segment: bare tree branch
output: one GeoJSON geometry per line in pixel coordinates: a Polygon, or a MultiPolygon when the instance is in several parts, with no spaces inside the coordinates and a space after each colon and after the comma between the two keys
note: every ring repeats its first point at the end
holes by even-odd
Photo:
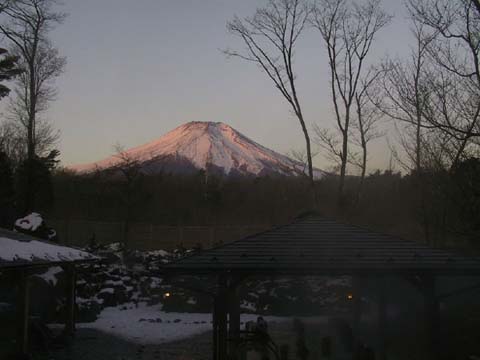
{"type": "Polygon", "coordinates": [[[265,8],[259,8],[253,17],[242,19],[236,17],[226,25],[230,33],[240,38],[246,47],[243,52],[228,49],[224,51],[226,55],[239,58],[251,62],[256,63],[273,83],[291,107],[300,124],[305,139],[308,164],[308,174],[313,187],[313,174],[312,155],[309,132],[304,117],[298,94],[296,83],[296,77],[294,69],[295,49],[298,40],[306,26],[310,12],[310,8],[304,0],[270,0],[265,8]]]}
{"type": "Polygon", "coordinates": [[[345,0],[321,0],[316,3],[313,13],[312,25],[319,31],[328,53],[330,72],[330,84],[338,133],[338,137],[323,131],[317,133],[317,140],[325,142],[324,146],[335,158],[340,157],[340,179],[338,193],[338,203],[343,197],[344,182],[349,160],[349,143],[349,137],[352,118],[352,107],[355,103],[355,97],[358,91],[366,59],[376,36],[379,31],[390,22],[391,17],[380,8],[380,0],[369,0],[351,5],[345,0]],[[341,140],[339,145],[337,138],[341,140]]]}

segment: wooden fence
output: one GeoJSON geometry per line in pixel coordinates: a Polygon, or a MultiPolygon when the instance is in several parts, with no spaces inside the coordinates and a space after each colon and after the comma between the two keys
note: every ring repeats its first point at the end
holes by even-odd
{"type": "Polygon", "coordinates": [[[130,223],[127,235],[125,222],[100,222],[80,220],[48,220],[48,224],[56,229],[61,243],[74,246],[85,246],[94,238],[96,242],[103,244],[124,241],[132,248],[140,250],[152,250],[163,249],[169,251],[180,246],[190,248],[200,244],[203,248],[208,248],[218,244],[230,242],[265,230],[272,226],[266,225],[238,225],[227,226],[223,225],[211,226],[172,226],[156,225],[148,223],[130,223]]]}

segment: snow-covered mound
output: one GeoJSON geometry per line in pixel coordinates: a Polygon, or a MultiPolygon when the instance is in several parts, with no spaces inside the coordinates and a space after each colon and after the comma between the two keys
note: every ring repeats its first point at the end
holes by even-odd
{"type": "Polygon", "coordinates": [[[15,231],[43,239],[55,242],[58,242],[57,232],[52,228],[48,227],[43,219],[41,214],[33,212],[22,218],[17,219],[14,224],[14,231],[15,231]]]}
{"type": "Polygon", "coordinates": [[[16,220],[15,223],[15,227],[17,227],[27,231],[31,231],[33,232],[37,230],[42,224],[43,220],[40,214],[34,212],[22,218],[16,220]]]}
{"type": "MultiPolygon", "coordinates": [[[[304,173],[304,164],[298,162],[256,143],[228,125],[218,122],[190,122],[178,127],[156,140],[141,146],[133,148],[95,163],[74,166],[70,168],[80,173],[85,173],[112,168],[126,161],[140,163],[144,171],[152,173],[163,171],[177,173],[186,173],[202,169],[230,175],[264,175],[268,174],[297,175],[304,173]]],[[[323,171],[316,170],[316,177],[322,177],[323,171]]]]}

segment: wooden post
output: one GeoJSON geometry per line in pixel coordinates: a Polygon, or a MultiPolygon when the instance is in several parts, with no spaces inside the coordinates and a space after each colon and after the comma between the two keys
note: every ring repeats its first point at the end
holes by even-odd
{"type": "Polygon", "coordinates": [[[215,360],[219,360],[218,357],[218,317],[217,319],[219,309],[218,306],[218,296],[215,296],[213,300],[212,324],[213,329],[212,350],[213,354],[212,359],[215,360]]]}
{"type": "Polygon", "coordinates": [[[70,245],[70,217],[67,217],[67,220],[65,222],[65,238],[64,242],[66,245],[70,245]]]}
{"type": "Polygon", "coordinates": [[[25,270],[23,270],[20,276],[17,295],[18,296],[17,301],[18,330],[18,336],[17,340],[18,350],[19,354],[23,355],[27,355],[29,350],[29,318],[30,296],[28,277],[28,272],[25,270]]]}
{"type": "Polygon", "coordinates": [[[218,311],[217,315],[218,337],[218,342],[217,346],[218,352],[218,360],[225,360],[227,356],[227,343],[228,339],[227,324],[227,287],[226,278],[224,275],[220,275],[219,279],[219,283],[217,299],[217,307],[218,311]]]}
{"type": "Polygon", "coordinates": [[[184,238],[184,231],[183,226],[180,225],[178,228],[178,239],[177,246],[179,245],[183,246],[184,238]]]}
{"type": "Polygon", "coordinates": [[[240,337],[240,301],[238,296],[237,287],[229,288],[228,301],[229,323],[229,330],[228,334],[229,340],[229,358],[236,360],[237,356],[238,345],[240,337]]]}
{"type": "Polygon", "coordinates": [[[227,314],[228,308],[227,304],[228,300],[227,295],[227,280],[225,275],[220,274],[218,280],[218,289],[214,299],[213,326],[213,360],[225,360],[227,357],[227,343],[228,339],[227,322],[227,314]]]}
{"type": "Polygon", "coordinates": [[[385,284],[385,280],[383,276],[378,279],[378,333],[377,335],[378,339],[377,360],[387,360],[386,349],[386,301],[385,284]]]}
{"type": "Polygon", "coordinates": [[[69,336],[74,336],[75,330],[75,319],[76,297],[76,274],[74,265],[70,265],[64,268],[67,276],[66,292],[65,303],[66,308],[65,315],[65,326],[64,333],[69,336]]]}
{"type": "Polygon", "coordinates": [[[215,225],[213,225],[209,227],[209,248],[212,248],[214,246],[215,242],[215,238],[216,234],[215,225]]]}
{"type": "Polygon", "coordinates": [[[353,360],[358,360],[361,343],[360,340],[360,333],[361,307],[361,279],[357,276],[352,277],[353,285],[353,306],[352,321],[353,327],[352,325],[353,339],[353,349],[352,356],[353,360]]]}
{"type": "Polygon", "coordinates": [[[436,296],[435,281],[435,277],[425,277],[424,280],[425,313],[426,334],[427,340],[427,349],[429,353],[430,359],[435,360],[438,358],[440,344],[439,333],[439,305],[438,300],[436,296]]]}
{"type": "Polygon", "coordinates": [[[153,233],[154,235],[153,229],[153,225],[151,222],[149,225],[149,237],[148,250],[154,249],[152,245],[154,244],[154,238],[153,233]]]}

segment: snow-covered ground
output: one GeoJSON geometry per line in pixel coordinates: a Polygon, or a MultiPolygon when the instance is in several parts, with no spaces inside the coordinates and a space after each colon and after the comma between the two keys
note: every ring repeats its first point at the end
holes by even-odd
{"type": "MultiPolygon", "coordinates": [[[[138,307],[132,304],[121,305],[117,307],[109,307],[104,309],[97,320],[92,323],[81,323],[77,324],[77,328],[89,328],[101,331],[140,344],[157,344],[190,337],[208,331],[212,329],[212,315],[205,313],[171,313],[162,311],[160,306],[149,306],[144,303],[139,303],[138,307]]],[[[264,318],[270,323],[285,321],[291,320],[287,317],[277,317],[269,316],[264,318]]],[[[252,314],[241,314],[241,322],[252,321],[256,321],[257,316],[252,314]]]]}

